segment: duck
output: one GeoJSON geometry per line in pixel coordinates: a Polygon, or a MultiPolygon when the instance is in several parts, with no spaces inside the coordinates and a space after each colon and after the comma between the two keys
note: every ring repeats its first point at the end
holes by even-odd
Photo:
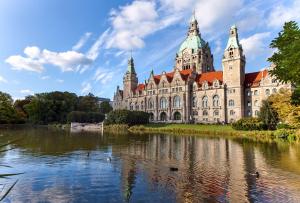
{"type": "Polygon", "coordinates": [[[106,160],[109,162],[111,162],[111,157],[108,157],[106,160]]]}
{"type": "Polygon", "coordinates": [[[170,171],[178,171],[178,168],[176,167],[170,167],[170,171]]]}

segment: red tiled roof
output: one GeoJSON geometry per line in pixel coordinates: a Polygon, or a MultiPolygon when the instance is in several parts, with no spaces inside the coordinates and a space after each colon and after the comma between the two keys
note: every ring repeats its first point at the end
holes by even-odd
{"type": "Polygon", "coordinates": [[[138,84],[137,89],[139,91],[141,91],[145,89],[145,84],[138,84]]]}
{"type": "MultiPolygon", "coordinates": [[[[184,70],[180,71],[180,73],[182,77],[183,81],[184,79],[185,81],[192,72],[192,69],[186,69],[188,70],[184,70]]],[[[166,73],[166,75],[168,82],[172,82],[174,75],[175,72],[174,71],[172,72],[166,73]]],[[[156,84],[158,84],[162,76],[162,74],[160,75],[155,75],[154,78],[156,84]]]]}
{"type": "Polygon", "coordinates": [[[196,81],[200,84],[201,84],[205,81],[206,81],[210,84],[215,80],[217,80],[221,82],[223,82],[223,72],[221,71],[213,71],[215,72],[211,72],[203,73],[199,75],[197,75],[196,81]]]}
{"type": "Polygon", "coordinates": [[[245,74],[245,86],[248,87],[255,87],[259,86],[261,80],[267,76],[268,72],[266,69],[265,70],[257,72],[249,73],[245,74]]]}

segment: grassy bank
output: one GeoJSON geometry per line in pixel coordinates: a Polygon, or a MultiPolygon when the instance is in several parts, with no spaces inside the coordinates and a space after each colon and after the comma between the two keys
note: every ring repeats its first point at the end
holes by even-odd
{"type": "Polygon", "coordinates": [[[294,142],[295,141],[300,141],[300,131],[294,130],[282,131],[284,130],[272,131],[241,131],[235,130],[229,125],[211,125],[189,124],[149,124],[145,125],[132,126],[128,130],[133,133],[165,133],[179,135],[201,135],[220,136],[240,138],[245,138],[253,140],[262,141],[275,141],[277,140],[294,142]]]}

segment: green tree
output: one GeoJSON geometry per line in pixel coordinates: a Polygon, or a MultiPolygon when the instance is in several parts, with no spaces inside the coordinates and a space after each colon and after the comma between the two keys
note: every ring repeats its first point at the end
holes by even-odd
{"type": "Polygon", "coordinates": [[[263,100],[262,103],[262,105],[260,109],[259,118],[264,124],[267,128],[269,130],[275,130],[277,125],[279,121],[278,114],[272,106],[272,103],[268,100],[263,100]]]}
{"type": "Polygon", "coordinates": [[[100,105],[100,111],[101,113],[106,114],[113,110],[113,109],[108,101],[103,101],[100,105]]]}
{"type": "Polygon", "coordinates": [[[285,82],[289,82],[295,85],[299,86],[300,84],[300,29],[295,21],[292,21],[284,23],[283,30],[278,34],[280,35],[271,42],[270,47],[277,51],[267,60],[272,63],[275,64],[275,68],[270,71],[272,75],[276,76],[280,81],[285,82]]]}
{"type": "Polygon", "coordinates": [[[13,100],[9,94],[2,92],[0,92],[0,123],[3,124],[17,123],[18,121],[18,117],[16,111],[13,107],[13,100]]]}
{"type": "Polygon", "coordinates": [[[89,93],[89,94],[85,96],[81,96],[79,97],[77,106],[76,110],[78,111],[91,112],[97,112],[99,111],[98,98],[93,95],[94,94],[89,93]]]}

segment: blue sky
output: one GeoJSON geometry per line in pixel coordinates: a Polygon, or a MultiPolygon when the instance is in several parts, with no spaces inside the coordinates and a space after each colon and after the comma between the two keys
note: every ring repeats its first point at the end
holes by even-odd
{"type": "Polygon", "coordinates": [[[112,98],[114,92],[117,85],[122,85],[122,78],[127,66],[127,60],[132,50],[140,83],[148,78],[151,70],[158,74],[164,70],[171,71],[174,64],[175,53],[186,36],[189,18],[195,9],[202,37],[210,44],[214,57],[214,65],[217,70],[221,70],[221,57],[227,42],[229,28],[233,24],[238,25],[240,42],[243,46],[247,61],[246,72],[257,71],[269,65],[266,60],[274,51],[268,48],[271,41],[277,35],[285,21],[294,20],[300,23],[300,0],[208,0],[136,0],[132,1],[120,0],[101,1],[97,0],[43,0],[0,0],[0,91],[8,92],[16,99],[32,94],[57,90],[74,92],[79,95],[84,95],[90,92],[98,96],[112,98]]]}

